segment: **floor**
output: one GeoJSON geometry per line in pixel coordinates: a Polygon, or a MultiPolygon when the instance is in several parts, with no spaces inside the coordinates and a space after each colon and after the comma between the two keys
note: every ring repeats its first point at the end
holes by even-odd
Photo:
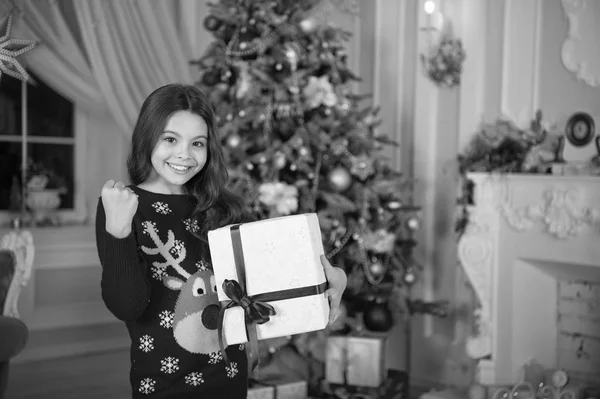
{"type": "Polygon", "coordinates": [[[131,395],[128,378],[129,368],[129,359],[127,350],[93,355],[11,365],[8,390],[5,399],[108,399],[130,399],[131,395]]]}
{"type": "MultiPolygon", "coordinates": [[[[129,367],[129,357],[127,351],[117,351],[92,355],[18,364],[11,365],[8,390],[4,399],[131,399],[131,393],[128,379],[129,367]]],[[[411,397],[417,398],[427,390],[413,388],[411,397]]]]}

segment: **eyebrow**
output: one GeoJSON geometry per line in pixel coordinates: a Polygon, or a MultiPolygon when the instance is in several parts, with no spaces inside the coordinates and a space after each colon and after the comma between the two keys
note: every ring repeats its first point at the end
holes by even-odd
{"type": "MultiPolygon", "coordinates": [[[[163,134],[170,133],[180,137],[182,136],[178,133],[174,131],[170,130],[166,130],[161,133],[163,134]]],[[[208,139],[207,135],[197,135],[199,136],[195,136],[192,140],[200,139],[205,138],[203,139],[208,139]]]]}

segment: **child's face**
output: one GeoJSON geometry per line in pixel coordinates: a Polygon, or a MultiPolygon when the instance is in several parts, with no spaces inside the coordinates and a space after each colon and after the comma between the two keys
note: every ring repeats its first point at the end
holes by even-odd
{"type": "Polygon", "coordinates": [[[178,111],[170,117],[152,152],[151,160],[154,170],[149,179],[165,193],[174,194],[181,194],[183,190],[183,185],[202,170],[206,162],[208,153],[208,127],[203,118],[188,111],[178,111]]]}

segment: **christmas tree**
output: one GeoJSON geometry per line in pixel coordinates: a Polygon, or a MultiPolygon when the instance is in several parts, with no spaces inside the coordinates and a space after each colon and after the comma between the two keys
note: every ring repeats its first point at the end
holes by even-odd
{"type": "Polygon", "coordinates": [[[252,212],[260,219],[302,213],[314,212],[318,214],[327,256],[334,265],[344,268],[348,276],[345,304],[350,316],[363,314],[366,328],[377,331],[386,331],[392,327],[394,306],[398,305],[410,313],[443,313],[439,306],[410,299],[410,288],[417,278],[418,266],[412,256],[415,241],[413,237],[420,224],[420,209],[408,203],[413,183],[391,167],[382,150],[397,144],[378,128],[378,109],[371,106],[361,106],[366,96],[353,93],[353,83],[359,79],[348,67],[346,49],[349,33],[318,18],[324,9],[350,3],[337,0],[222,0],[210,5],[210,14],[202,23],[216,38],[201,59],[192,61],[200,69],[201,77],[198,86],[209,94],[217,115],[218,129],[223,141],[233,189],[244,195],[252,212]]]}

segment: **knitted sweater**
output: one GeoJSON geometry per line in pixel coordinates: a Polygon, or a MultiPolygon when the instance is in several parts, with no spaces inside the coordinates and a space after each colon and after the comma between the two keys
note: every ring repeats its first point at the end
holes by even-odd
{"type": "Polygon", "coordinates": [[[157,194],[132,186],[139,199],[138,209],[134,218],[131,235],[119,240],[105,230],[106,217],[101,198],[98,204],[96,224],[97,249],[102,266],[101,290],[103,299],[108,309],[119,319],[125,321],[132,342],[130,350],[131,367],[130,380],[134,398],[187,398],[236,399],[247,398],[247,359],[244,345],[229,346],[226,350],[231,366],[226,366],[218,345],[217,324],[219,307],[213,273],[206,257],[206,245],[192,234],[199,226],[189,218],[194,208],[194,200],[191,196],[157,194]]]}

